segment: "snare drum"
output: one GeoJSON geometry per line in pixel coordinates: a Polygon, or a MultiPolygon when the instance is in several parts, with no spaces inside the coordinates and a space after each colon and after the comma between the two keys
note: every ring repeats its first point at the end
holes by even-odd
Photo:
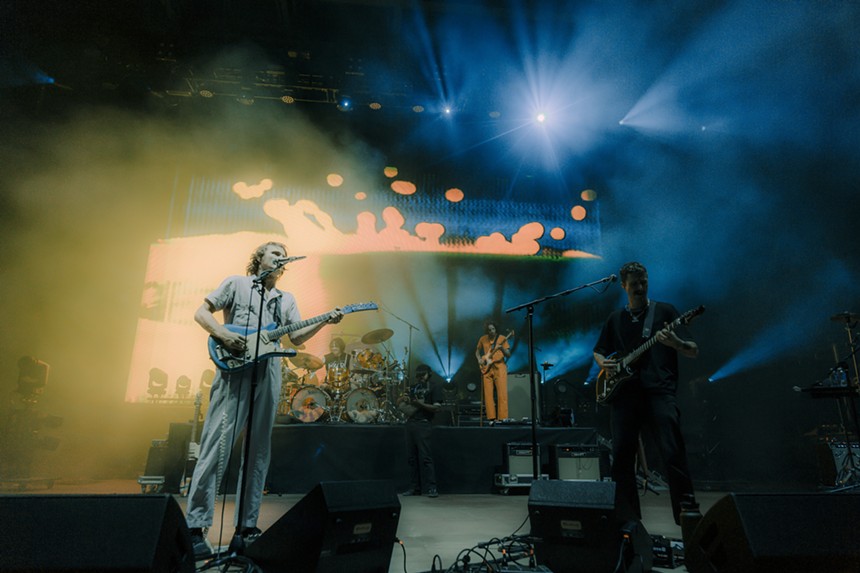
{"type": "Polygon", "coordinates": [[[327,420],[329,416],[329,411],[331,399],[327,393],[316,386],[309,385],[299,388],[292,397],[290,415],[300,422],[307,423],[327,420]]]}
{"type": "Polygon", "coordinates": [[[358,388],[351,391],[346,395],[344,412],[343,416],[345,420],[361,424],[365,424],[375,422],[379,414],[379,403],[377,398],[371,390],[366,388],[358,388]]]}

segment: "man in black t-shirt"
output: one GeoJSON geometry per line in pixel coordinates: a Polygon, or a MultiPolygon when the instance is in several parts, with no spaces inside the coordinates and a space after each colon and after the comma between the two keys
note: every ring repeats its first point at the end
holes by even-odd
{"type": "Polygon", "coordinates": [[[616,508],[622,518],[642,518],[636,485],[635,467],[640,432],[645,425],[651,428],[665,466],[675,521],[679,523],[681,501],[684,495],[694,493],[688,467],[685,447],[680,427],[680,413],[675,397],[678,381],[678,354],[694,359],[700,350],[684,326],[671,330],[664,327],[680,316],[672,304],[650,301],[648,297],[648,275],[644,265],[631,261],[620,268],[621,285],[627,294],[628,305],[608,316],[594,349],[594,359],[608,376],[618,373],[620,360],[645,343],[653,333],[657,342],[630,365],[635,374],[617,387],[609,402],[613,458],[611,474],[616,484],[616,508]],[[642,332],[646,324],[654,327],[648,332],[642,332]]]}
{"type": "Polygon", "coordinates": [[[438,380],[433,379],[430,367],[424,363],[416,367],[416,382],[409,390],[409,394],[398,399],[398,408],[407,416],[406,427],[407,455],[410,468],[410,489],[402,495],[421,495],[422,491],[429,497],[438,497],[434,460],[432,456],[431,433],[431,423],[436,412],[440,410],[443,399],[441,386],[438,380]]]}

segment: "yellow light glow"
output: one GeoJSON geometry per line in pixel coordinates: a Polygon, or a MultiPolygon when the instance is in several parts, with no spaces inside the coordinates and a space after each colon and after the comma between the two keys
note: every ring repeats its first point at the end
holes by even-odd
{"type": "Polygon", "coordinates": [[[367,198],[367,194],[365,192],[359,191],[360,192],[356,192],[354,196],[356,200],[364,200],[367,198]]]}
{"type": "Polygon", "coordinates": [[[327,175],[326,180],[329,186],[334,187],[339,187],[343,184],[344,180],[342,176],[336,173],[331,173],[327,175]]]}
{"type": "Polygon", "coordinates": [[[397,176],[398,174],[398,169],[392,166],[388,166],[384,168],[383,172],[385,176],[389,178],[393,178],[397,176]]]}
{"type": "Polygon", "coordinates": [[[591,189],[587,189],[582,191],[580,196],[583,201],[594,201],[597,197],[597,193],[591,189]]]}
{"type": "Polygon", "coordinates": [[[565,238],[566,234],[564,230],[558,227],[556,227],[550,230],[550,237],[556,240],[561,240],[565,238]]]}

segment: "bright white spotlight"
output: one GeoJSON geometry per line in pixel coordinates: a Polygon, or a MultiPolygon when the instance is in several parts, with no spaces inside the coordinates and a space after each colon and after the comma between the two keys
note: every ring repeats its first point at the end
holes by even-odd
{"type": "Polygon", "coordinates": [[[444,109],[444,113],[447,115],[449,115],[452,113],[452,109],[449,107],[445,107],[444,109]]]}
{"type": "Polygon", "coordinates": [[[544,123],[546,119],[546,115],[543,113],[539,113],[536,117],[536,121],[540,123],[544,123]]]}

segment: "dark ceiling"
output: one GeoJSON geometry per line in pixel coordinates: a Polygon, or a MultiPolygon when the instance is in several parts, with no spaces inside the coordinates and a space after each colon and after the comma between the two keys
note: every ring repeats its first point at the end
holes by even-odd
{"type": "Polygon", "coordinates": [[[427,72],[421,71],[404,40],[420,35],[420,28],[432,28],[437,19],[484,22],[489,18],[503,21],[511,15],[505,10],[474,1],[410,2],[399,0],[157,0],[61,2],[38,0],[6,3],[2,13],[2,45],[5,64],[4,84],[30,89],[42,79],[50,78],[49,88],[65,98],[91,100],[150,100],[152,96],[167,100],[166,105],[182,105],[173,98],[222,97],[336,104],[339,96],[350,95],[359,106],[378,101],[389,107],[409,109],[419,100],[415,94],[429,91],[427,72]]]}

